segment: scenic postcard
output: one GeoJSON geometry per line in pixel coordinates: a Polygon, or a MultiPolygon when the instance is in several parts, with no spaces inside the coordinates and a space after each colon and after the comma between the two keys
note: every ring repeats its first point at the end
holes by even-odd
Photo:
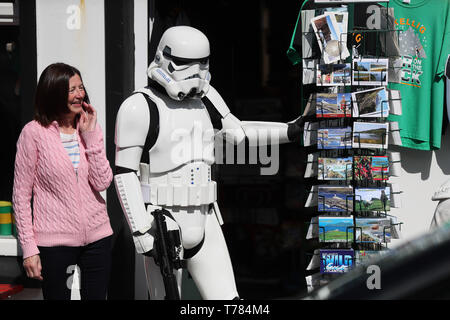
{"type": "Polygon", "coordinates": [[[352,131],[351,127],[347,127],[343,128],[322,128],[318,129],[317,134],[317,149],[351,149],[352,143],[352,131]]]}
{"type": "Polygon", "coordinates": [[[355,92],[351,94],[353,102],[353,117],[380,117],[384,118],[389,116],[389,107],[388,92],[385,87],[382,87],[363,91],[355,92]]]}
{"type": "Polygon", "coordinates": [[[380,123],[358,122],[353,122],[353,148],[375,148],[388,149],[388,123],[380,123]]]}
{"type": "Polygon", "coordinates": [[[310,20],[317,39],[325,63],[330,64],[347,58],[350,54],[347,48],[346,39],[347,35],[342,33],[340,28],[336,19],[336,13],[329,12],[318,16],[310,20]]]}
{"type": "Polygon", "coordinates": [[[353,61],[353,70],[352,81],[353,85],[362,86],[387,86],[388,82],[388,73],[389,59],[383,58],[377,59],[373,59],[364,58],[353,61]]]}
{"type": "Polygon", "coordinates": [[[316,73],[316,86],[338,86],[351,85],[352,78],[351,67],[351,63],[347,63],[343,64],[318,64],[316,68],[317,68],[316,73]]]}
{"type": "Polygon", "coordinates": [[[388,156],[372,156],[371,160],[372,174],[372,179],[376,181],[383,180],[388,180],[389,178],[389,160],[388,156]]]}
{"type": "Polygon", "coordinates": [[[353,240],[354,225],[352,216],[346,217],[319,217],[319,242],[352,242],[353,240]]]}
{"type": "Polygon", "coordinates": [[[355,156],[353,160],[355,180],[366,181],[371,181],[388,180],[389,176],[389,161],[388,156],[355,156]]]}
{"type": "Polygon", "coordinates": [[[389,218],[356,218],[356,241],[364,243],[389,243],[391,240],[391,222],[389,218]]]}
{"type": "Polygon", "coordinates": [[[347,117],[352,117],[351,106],[351,93],[317,93],[316,98],[316,117],[319,118],[347,117]]]}
{"type": "Polygon", "coordinates": [[[349,212],[353,211],[353,186],[341,186],[319,185],[318,188],[318,212],[349,212]]]}
{"type": "Polygon", "coordinates": [[[320,259],[320,274],[339,273],[344,273],[349,271],[353,267],[355,255],[353,249],[320,249],[319,253],[320,259]]]}
{"type": "Polygon", "coordinates": [[[355,188],[355,211],[390,211],[390,187],[383,187],[381,188],[355,188]]]}
{"type": "Polygon", "coordinates": [[[318,173],[317,180],[352,180],[352,169],[353,161],[352,157],[340,158],[324,158],[318,157],[318,173]]]}

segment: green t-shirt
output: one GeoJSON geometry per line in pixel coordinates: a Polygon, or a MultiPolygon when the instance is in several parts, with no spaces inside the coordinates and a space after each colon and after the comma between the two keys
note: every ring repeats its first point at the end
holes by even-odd
{"type": "Polygon", "coordinates": [[[390,115],[388,119],[392,121],[398,121],[403,146],[416,149],[425,150],[439,149],[441,144],[443,109],[445,97],[444,80],[445,63],[450,52],[450,0],[411,0],[409,4],[403,0],[391,0],[387,5],[394,10],[395,26],[398,31],[399,46],[396,50],[396,57],[389,57],[391,66],[389,73],[389,89],[400,90],[402,101],[402,116],[390,115]]]}

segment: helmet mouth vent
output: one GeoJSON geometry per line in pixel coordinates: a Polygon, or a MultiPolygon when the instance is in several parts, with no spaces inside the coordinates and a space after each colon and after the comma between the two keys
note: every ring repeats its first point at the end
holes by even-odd
{"type": "Polygon", "coordinates": [[[188,77],[183,80],[186,80],[200,78],[200,75],[196,74],[193,75],[188,77]]]}
{"type": "Polygon", "coordinates": [[[187,95],[187,97],[195,97],[197,93],[197,90],[194,88],[193,87],[187,95]]]}

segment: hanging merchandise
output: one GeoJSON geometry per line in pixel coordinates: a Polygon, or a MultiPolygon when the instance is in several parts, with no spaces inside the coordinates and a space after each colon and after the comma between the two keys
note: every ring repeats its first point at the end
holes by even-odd
{"type": "Polygon", "coordinates": [[[440,149],[441,141],[444,100],[445,99],[444,76],[445,65],[450,49],[450,1],[418,0],[391,0],[389,5],[393,10],[394,25],[398,34],[398,52],[391,50],[387,53],[390,59],[389,80],[389,88],[401,91],[404,108],[402,116],[390,115],[389,120],[398,121],[403,146],[416,149],[425,150],[440,149]]]}
{"type": "Polygon", "coordinates": [[[306,269],[308,290],[321,286],[367,261],[368,257],[388,251],[389,244],[400,237],[401,225],[394,214],[401,205],[400,196],[402,192],[397,185],[388,180],[392,176],[398,176],[400,171],[400,153],[388,151],[390,145],[402,145],[398,123],[388,119],[393,115],[400,116],[402,112],[403,96],[400,91],[388,87],[390,80],[389,68],[392,58],[386,51],[399,47],[389,38],[394,36],[393,28],[394,20],[388,17],[393,11],[389,4],[370,1],[349,6],[344,6],[333,3],[326,7],[319,7],[316,1],[304,10],[307,0],[301,6],[297,23],[301,28],[301,38],[298,37],[299,31],[295,28],[288,54],[293,64],[302,63],[303,84],[300,88],[303,115],[305,120],[303,147],[308,156],[304,177],[311,183],[311,189],[305,203],[305,214],[311,215],[306,239],[312,250],[307,250],[310,260],[306,269]],[[366,24],[362,15],[357,11],[362,9],[369,16],[379,12],[379,20],[366,24]],[[369,30],[369,25],[375,26],[377,30],[369,30]]]}

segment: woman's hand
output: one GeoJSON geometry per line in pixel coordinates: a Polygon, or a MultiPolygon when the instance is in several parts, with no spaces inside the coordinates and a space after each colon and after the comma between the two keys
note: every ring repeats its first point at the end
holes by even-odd
{"type": "Polygon", "coordinates": [[[81,114],[80,121],[80,128],[81,132],[89,131],[93,131],[95,129],[97,121],[97,113],[95,109],[89,104],[83,101],[83,104],[84,110],[81,114]]]}
{"type": "Polygon", "coordinates": [[[42,268],[41,263],[40,256],[38,255],[34,255],[29,257],[28,257],[23,261],[23,265],[26,272],[27,276],[34,279],[43,280],[41,273],[42,268]]]}

